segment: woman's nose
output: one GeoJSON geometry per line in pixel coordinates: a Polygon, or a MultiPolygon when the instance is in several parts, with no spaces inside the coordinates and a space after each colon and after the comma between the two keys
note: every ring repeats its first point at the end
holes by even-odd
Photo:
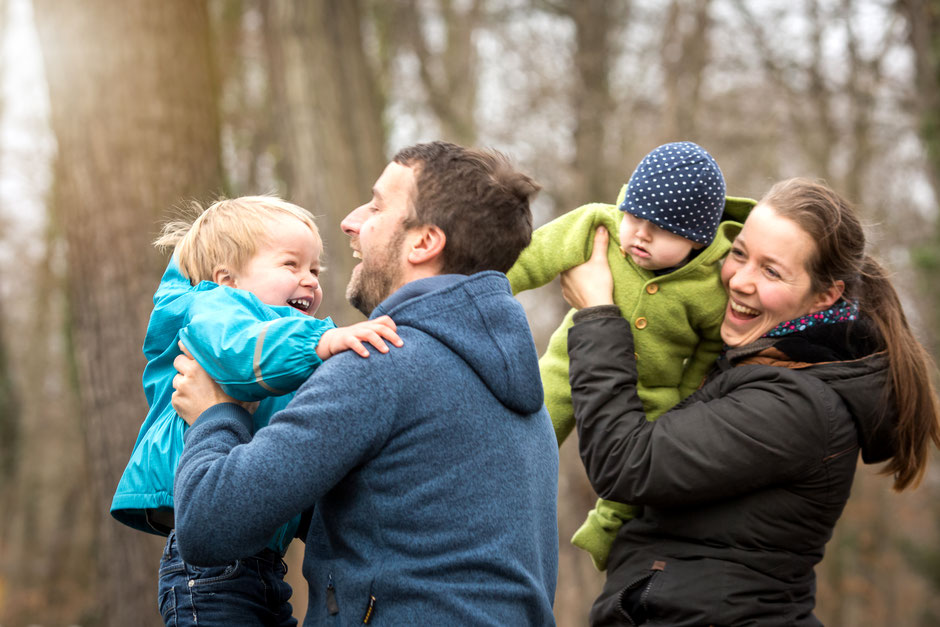
{"type": "Polygon", "coordinates": [[[748,293],[753,290],[752,270],[747,266],[741,266],[731,275],[728,281],[729,290],[730,289],[737,292],[748,293]]]}

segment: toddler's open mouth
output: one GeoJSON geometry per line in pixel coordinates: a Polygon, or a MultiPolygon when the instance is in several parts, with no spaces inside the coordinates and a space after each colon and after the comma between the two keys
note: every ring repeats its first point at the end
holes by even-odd
{"type": "Polygon", "coordinates": [[[288,305],[297,309],[305,313],[308,311],[312,303],[312,299],[306,298],[299,298],[295,299],[289,299],[287,302],[288,305]]]}

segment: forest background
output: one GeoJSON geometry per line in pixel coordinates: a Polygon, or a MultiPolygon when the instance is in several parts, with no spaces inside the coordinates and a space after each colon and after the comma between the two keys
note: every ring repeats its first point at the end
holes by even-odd
{"type": "MultiPolygon", "coordinates": [[[[666,141],[693,140],[710,150],[724,170],[729,194],[758,198],[775,180],[797,175],[824,179],[857,204],[871,229],[873,251],[891,266],[912,325],[935,356],[940,352],[940,219],[940,0],[159,0],[0,0],[0,344],[0,625],[159,626],[155,578],[162,541],[118,525],[108,514],[110,499],[147,408],[139,380],[145,362],[140,351],[151,301],[167,257],[150,246],[162,222],[190,201],[274,191],[316,213],[326,244],[323,313],[345,324],[362,318],[342,298],[353,260],[338,226],[343,215],[369,198],[371,185],[391,155],[407,144],[439,138],[503,150],[545,186],[535,205],[536,225],[588,201],[612,202],[643,154],[666,141]]],[[[934,465],[920,489],[897,496],[875,469],[860,466],[852,498],[818,569],[818,615],[827,625],[940,625],[940,467],[934,465]]],[[[572,437],[562,448],[559,487],[560,567],[555,607],[559,626],[582,625],[603,580],[586,555],[570,547],[569,539],[593,501],[572,437]]],[[[566,310],[555,284],[521,295],[540,350],[566,310]]],[[[296,613],[302,617],[307,597],[299,567],[302,545],[295,544],[289,555],[296,613]]]]}

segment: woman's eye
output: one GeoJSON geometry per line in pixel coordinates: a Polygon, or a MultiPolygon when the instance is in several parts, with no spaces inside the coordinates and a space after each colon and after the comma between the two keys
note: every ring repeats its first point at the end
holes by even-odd
{"type": "Polygon", "coordinates": [[[766,274],[770,277],[776,279],[776,278],[780,278],[780,274],[773,268],[768,266],[765,270],[766,274]]]}
{"type": "Polygon", "coordinates": [[[737,257],[739,258],[744,256],[744,254],[742,250],[737,248],[731,248],[730,253],[732,256],[737,257]]]}

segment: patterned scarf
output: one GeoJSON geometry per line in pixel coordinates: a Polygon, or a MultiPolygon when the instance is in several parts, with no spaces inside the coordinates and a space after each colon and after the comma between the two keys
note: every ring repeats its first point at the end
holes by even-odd
{"type": "Polygon", "coordinates": [[[779,337],[807,329],[808,327],[857,320],[859,316],[859,306],[857,300],[848,301],[840,298],[830,309],[798,317],[781,323],[762,337],[779,337]]]}

